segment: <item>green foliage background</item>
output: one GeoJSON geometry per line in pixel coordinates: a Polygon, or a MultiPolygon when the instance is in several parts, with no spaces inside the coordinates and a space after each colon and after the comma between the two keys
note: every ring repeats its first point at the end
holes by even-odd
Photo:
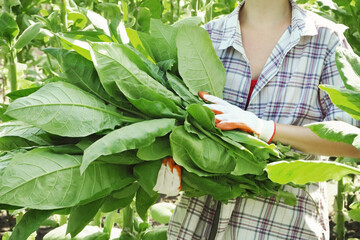
{"type": "MultiPolygon", "coordinates": [[[[6,101],[5,94],[11,91],[10,87],[12,81],[12,90],[27,88],[31,86],[38,86],[48,81],[52,81],[60,76],[53,73],[57,71],[56,66],[48,56],[41,53],[40,49],[48,47],[60,47],[60,42],[51,33],[75,31],[86,29],[91,29],[91,24],[87,19],[84,13],[78,12],[77,7],[91,10],[105,17],[110,24],[120,20],[124,22],[126,27],[145,32],[149,31],[149,17],[158,19],[167,24],[171,24],[185,17],[198,15],[203,23],[233,11],[240,1],[234,0],[178,0],[174,1],[166,0],[93,0],[14,0],[1,0],[0,5],[1,11],[9,13],[12,17],[17,26],[13,34],[19,36],[30,26],[42,23],[44,25],[38,34],[34,35],[32,39],[24,45],[14,51],[9,46],[14,43],[14,39],[8,39],[0,32],[0,63],[8,68],[0,69],[2,97],[4,103],[6,101]],[[11,70],[12,62],[16,62],[16,66],[11,70]]],[[[349,28],[345,32],[346,37],[355,52],[359,55],[360,51],[360,2],[353,0],[349,1],[335,0],[297,0],[303,7],[349,28]]],[[[2,22],[8,26],[11,22],[2,22]]]]}

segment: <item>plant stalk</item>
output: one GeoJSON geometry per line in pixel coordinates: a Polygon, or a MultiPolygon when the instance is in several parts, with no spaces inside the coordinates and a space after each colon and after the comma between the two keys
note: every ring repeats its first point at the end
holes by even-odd
{"type": "Polygon", "coordinates": [[[67,215],[60,215],[59,227],[60,226],[61,226],[67,223],[67,215]]]}
{"type": "Polygon", "coordinates": [[[191,3],[191,8],[192,6],[191,12],[191,16],[197,16],[198,6],[198,0],[192,0],[191,3]]]}
{"type": "Polygon", "coordinates": [[[131,234],[133,230],[133,220],[134,216],[133,211],[130,205],[130,203],[128,206],[122,209],[123,213],[123,225],[122,232],[131,234]]]}
{"type": "Polygon", "coordinates": [[[180,19],[180,0],[177,0],[177,10],[176,8],[177,12],[177,19],[180,19]]]}
{"type": "Polygon", "coordinates": [[[126,1],[124,0],[122,0],[122,4],[121,4],[122,6],[123,16],[123,20],[126,24],[128,21],[128,5],[126,1]]]}
{"type": "Polygon", "coordinates": [[[14,51],[11,51],[9,55],[8,75],[8,80],[9,78],[11,88],[11,92],[16,91],[17,89],[17,81],[16,66],[15,55],[14,51]]]}
{"type": "Polygon", "coordinates": [[[344,206],[344,186],[343,179],[342,179],[338,181],[337,186],[337,190],[336,203],[337,207],[336,212],[336,230],[337,240],[344,240],[346,231],[345,226],[344,206]]]}
{"type": "Polygon", "coordinates": [[[100,227],[101,227],[101,211],[98,211],[93,220],[94,225],[100,227]]]}
{"type": "Polygon", "coordinates": [[[212,10],[213,6],[211,5],[213,5],[212,0],[206,0],[205,6],[206,6],[205,22],[208,22],[212,20],[212,10]]]}
{"type": "MultiPolygon", "coordinates": [[[[0,78],[1,78],[2,81],[1,82],[2,85],[1,86],[2,103],[3,104],[5,104],[6,99],[5,92],[6,81],[6,77],[2,74],[0,78]]],[[[4,66],[5,64],[4,58],[0,60],[0,66],[4,66]]]]}
{"type": "Polygon", "coordinates": [[[24,215],[24,212],[22,211],[18,213],[16,217],[16,224],[20,222],[20,221],[24,215]]]}
{"type": "Polygon", "coordinates": [[[174,11],[175,13],[174,5],[173,1],[170,1],[170,7],[171,11],[170,22],[172,25],[174,22],[174,11]]]}
{"type": "Polygon", "coordinates": [[[66,10],[67,12],[66,0],[61,0],[60,10],[61,12],[60,11],[61,19],[61,28],[63,32],[66,32],[67,30],[67,17],[66,10]]]}
{"type": "Polygon", "coordinates": [[[109,213],[106,217],[104,223],[104,227],[103,232],[111,234],[112,229],[115,221],[115,215],[117,214],[117,210],[114,211],[109,213]]]}

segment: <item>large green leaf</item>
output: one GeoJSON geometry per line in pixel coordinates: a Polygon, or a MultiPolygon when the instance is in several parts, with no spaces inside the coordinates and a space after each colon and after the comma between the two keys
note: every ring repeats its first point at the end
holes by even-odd
{"type": "Polygon", "coordinates": [[[336,55],[336,65],[347,89],[352,90],[359,92],[360,92],[360,57],[356,55],[353,51],[343,48],[337,48],[336,55]]]}
{"type": "Polygon", "coordinates": [[[186,132],[183,126],[175,127],[170,136],[170,142],[173,153],[173,157],[176,163],[180,165],[189,171],[197,174],[204,175],[208,175],[212,173],[222,174],[226,173],[230,173],[235,168],[236,162],[233,156],[228,153],[228,149],[209,138],[205,136],[200,140],[196,135],[186,132]],[[197,171],[199,167],[202,171],[197,171]],[[204,174],[205,171],[208,174],[204,174]],[[191,163],[189,160],[190,157],[191,163]]]}
{"type": "Polygon", "coordinates": [[[136,29],[143,32],[149,32],[150,26],[150,21],[152,13],[147,7],[139,7],[138,10],[136,17],[137,18],[136,25],[136,29]]]}
{"type": "Polygon", "coordinates": [[[274,182],[281,184],[291,183],[304,185],[303,184],[327,181],[332,179],[336,180],[340,180],[344,176],[348,174],[360,174],[360,169],[352,167],[348,165],[342,164],[335,162],[317,161],[313,161],[298,160],[294,161],[281,161],[268,164],[265,170],[267,171],[269,179],[274,182]]]}
{"type": "Polygon", "coordinates": [[[203,28],[195,26],[183,25],[179,30],[176,40],[176,44],[177,46],[179,71],[183,80],[191,92],[195,95],[197,95],[199,91],[204,91],[216,96],[222,98],[222,93],[225,85],[226,75],[225,69],[217,56],[209,36],[207,32],[203,28]]]}
{"type": "Polygon", "coordinates": [[[110,31],[112,40],[115,42],[122,44],[122,39],[121,34],[122,36],[122,31],[126,32],[125,31],[124,23],[122,22],[120,18],[116,18],[112,20],[109,26],[110,31]]]}
{"type": "Polygon", "coordinates": [[[133,182],[133,183],[119,190],[113,192],[112,195],[115,198],[119,199],[127,197],[134,196],[137,191],[139,187],[139,183],[137,182],[133,182]]]}
{"type": "Polygon", "coordinates": [[[331,141],[348,143],[348,144],[352,145],[357,148],[360,149],[360,129],[350,124],[340,121],[327,121],[329,122],[325,122],[313,123],[305,126],[309,128],[320,137],[323,138],[327,139],[331,141]]]}
{"type": "Polygon", "coordinates": [[[160,195],[159,194],[155,194],[152,196],[149,195],[144,189],[140,187],[137,192],[136,195],[136,200],[135,204],[136,208],[136,211],[139,215],[141,219],[145,222],[148,220],[148,209],[154,204],[155,204],[158,199],[160,195]]]}
{"type": "Polygon", "coordinates": [[[136,156],[136,151],[134,150],[128,150],[126,151],[114,154],[103,156],[101,156],[96,160],[100,161],[113,164],[131,165],[136,164],[142,162],[142,160],[136,156]]]}
{"type": "Polygon", "coordinates": [[[8,166],[12,159],[16,154],[24,153],[27,151],[24,149],[17,149],[15,150],[9,151],[5,151],[0,154],[0,177],[1,177],[7,166],[8,166]]]}
{"type": "Polygon", "coordinates": [[[99,162],[90,165],[84,173],[80,175],[81,155],[56,154],[47,149],[36,149],[24,154],[18,154],[12,159],[10,164],[5,169],[0,181],[0,203],[15,205],[35,209],[55,209],[71,207],[79,204],[83,204],[109,195],[114,190],[119,189],[133,182],[132,170],[128,167],[119,165],[106,164],[99,162]]]}
{"type": "Polygon", "coordinates": [[[139,5],[142,7],[145,7],[149,9],[151,13],[151,17],[156,19],[160,19],[161,18],[162,10],[162,5],[160,1],[158,0],[144,0],[146,1],[141,1],[143,2],[139,5]]]}
{"type": "Polygon", "coordinates": [[[200,16],[193,16],[189,17],[183,18],[179,20],[172,25],[173,27],[180,28],[184,25],[187,25],[200,26],[202,22],[202,20],[200,16]]]}
{"type": "Polygon", "coordinates": [[[246,189],[243,184],[229,184],[232,182],[225,178],[221,176],[209,177],[201,177],[194,173],[191,173],[187,171],[182,171],[182,181],[183,189],[186,193],[190,189],[192,193],[194,190],[198,191],[197,196],[210,195],[214,197],[214,199],[224,201],[238,197],[246,191],[246,189]]]}
{"type": "Polygon", "coordinates": [[[169,139],[166,135],[166,137],[157,138],[153,143],[148,146],[144,147],[138,149],[137,153],[137,157],[145,161],[149,161],[158,160],[166,157],[171,155],[172,154],[169,141],[169,139]]]}
{"type": "Polygon", "coordinates": [[[35,92],[41,88],[42,87],[29,87],[31,88],[22,89],[10,92],[11,93],[9,93],[5,95],[11,99],[11,101],[13,101],[21,97],[24,97],[29,95],[35,92]]]}
{"type": "Polygon", "coordinates": [[[57,36],[61,39],[63,44],[66,49],[72,49],[74,50],[87,59],[91,61],[90,48],[90,47],[89,43],[84,40],[80,39],[72,38],[72,36],[67,36],[64,34],[58,34],[57,36]]]}
{"type": "Polygon", "coordinates": [[[200,124],[204,129],[208,131],[216,132],[218,131],[215,127],[215,115],[209,108],[204,106],[200,104],[190,104],[186,109],[187,112],[192,116],[194,120],[200,124]]]}
{"type": "Polygon", "coordinates": [[[175,75],[168,72],[167,71],[166,76],[171,87],[177,94],[179,96],[186,102],[189,104],[196,103],[200,103],[203,102],[199,100],[199,98],[192,94],[182,80],[180,79],[175,75]]]}
{"type": "Polygon", "coordinates": [[[268,148],[255,148],[251,151],[243,145],[226,137],[220,137],[223,141],[229,144],[227,147],[229,154],[232,154],[236,162],[235,169],[230,174],[237,175],[243,175],[248,174],[261,175],[263,172],[266,165],[266,161],[270,156],[268,152],[268,148]],[[256,154],[257,151],[262,152],[266,151],[266,157],[259,158],[256,154]]]}
{"type": "Polygon", "coordinates": [[[154,63],[155,63],[154,57],[152,53],[150,45],[150,44],[145,40],[150,38],[150,35],[142,32],[140,32],[130,28],[126,28],[126,32],[130,42],[132,46],[142,54],[150,61],[154,63]]]}
{"type": "Polygon", "coordinates": [[[5,11],[4,10],[0,16],[0,26],[2,26],[0,29],[0,38],[2,38],[6,40],[8,42],[12,41],[17,35],[19,33],[19,29],[17,24],[13,17],[8,13],[5,11]]]}
{"type": "Polygon", "coordinates": [[[164,24],[160,19],[156,19],[152,18],[150,22],[150,30],[151,34],[150,35],[151,45],[150,43],[151,51],[155,58],[156,62],[172,59],[177,59],[176,38],[177,32],[177,28],[164,24]]]}
{"type": "Polygon", "coordinates": [[[21,147],[29,147],[39,145],[49,145],[50,141],[45,134],[48,134],[39,128],[29,125],[20,121],[7,121],[9,122],[0,123],[0,150],[10,150],[15,149],[21,147]]]}
{"type": "Polygon", "coordinates": [[[111,42],[111,39],[107,36],[101,33],[96,32],[84,31],[71,31],[73,32],[59,33],[56,35],[61,39],[63,44],[65,48],[70,49],[68,50],[73,49],[81,55],[87,59],[91,61],[92,59],[90,53],[90,47],[89,42],[111,42]]]}
{"type": "MultiPolygon", "coordinates": [[[[220,130],[213,126],[214,116],[212,112],[207,110],[202,106],[198,104],[192,104],[187,109],[189,113],[187,120],[192,123],[189,125],[185,122],[184,126],[186,130],[190,133],[195,134],[201,140],[208,138],[213,143],[217,144],[218,147],[222,149],[226,149],[228,155],[232,157],[235,161],[236,165],[234,169],[231,173],[235,175],[253,174],[258,175],[262,174],[266,163],[263,158],[256,158],[252,152],[239,142],[227,137],[222,135],[220,130]],[[196,127],[196,129],[192,129],[188,128],[192,125],[196,127]]],[[[183,159],[187,159],[186,155],[182,155],[186,158],[183,159]]]]}
{"type": "Polygon", "coordinates": [[[21,49],[26,45],[34,38],[37,36],[40,31],[41,27],[43,27],[43,25],[41,22],[37,22],[39,23],[32,24],[27,28],[24,31],[16,40],[14,46],[17,49],[21,49]]]}
{"type": "Polygon", "coordinates": [[[169,117],[170,118],[184,119],[185,115],[185,111],[177,105],[173,100],[168,98],[157,92],[157,90],[149,87],[140,83],[135,83],[127,81],[117,81],[116,83],[118,87],[121,91],[132,104],[139,110],[148,116],[155,118],[169,117]]]}
{"type": "Polygon", "coordinates": [[[153,78],[162,84],[162,85],[167,86],[164,75],[165,75],[158,65],[155,64],[153,60],[146,57],[145,55],[135,48],[129,45],[124,45],[128,48],[138,56],[138,58],[134,57],[132,59],[133,62],[142,70],[146,72],[153,78]]]}
{"type": "Polygon", "coordinates": [[[156,184],[158,173],[162,163],[161,159],[157,161],[153,161],[141,163],[136,165],[133,170],[134,170],[134,175],[139,183],[141,187],[147,194],[148,195],[152,197],[158,196],[157,192],[153,191],[153,189],[156,184]]]}
{"type": "Polygon", "coordinates": [[[106,213],[114,211],[119,209],[124,208],[130,204],[133,200],[134,196],[130,196],[122,198],[115,198],[111,195],[109,195],[105,200],[105,201],[101,207],[101,212],[105,212],[106,213]]]}
{"type": "Polygon", "coordinates": [[[88,9],[82,8],[83,11],[86,15],[95,28],[104,32],[107,36],[111,36],[109,27],[106,19],[99,14],[95,12],[88,9]]]}
{"type": "Polygon", "coordinates": [[[269,145],[267,143],[252,135],[241,131],[235,130],[232,130],[228,131],[223,131],[222,134],[232,139],[233,140],[243,144],[247,144],[252,146],[261,147],[265,147],[269,145]]]}
{"type": "Polygon", "coordinates": [[[360,93],[357,91],[350,90],[328,85],[320,85],[320,88],[328,93],[332,102],[339,108],[346,112],[352,117],[357,120],[360,120],[360,93]]]}
{"type": "Polygon", "coordinates": [[[11,103],[7,109],[6,114],[29,124],[36,126],[50,133],[62,136],[79,137],[88,135],[106,129],[112,129],[123,122],[132,122],[139,121],[138,119],[127,117],[116,111],[114,107],[107,105],[92,95],[71,84],[63,82],[54,82],[46,85],[34,93],[26,97],[18,99],[11,103]]]}
{"type": "Polygon", "coordinates": [[[127,206],[132,202],[135,195],[140,185],[136,182],[133,183],[119,190],[113,192],[111,195],[107,196],[102,206],[101,207],[101,211],[104,212],[108,212],[116,210],[121,208],[125,208],[127,206]]]}
{"type": "Polygon", "coordinates": [[[104,201],[104,198],[102,198],[83,205],[76,206],[71,209],[70,215],[68,221],[67,230],[66,232],[71,234],[72,237],[74,237],[83,230],[83,229],[95,216],[102,205],[104,201]]]}
{"type": "Polygon", "coordinates": [[[93,94],[99,98],[116,106],[120,108],[124,111],[131,112],[132,106],[126,99],[121,97],[120,95],[116,97],[116,99],[107,94],[101,83],[93,63],[75,52],[62,49],[49,48],[44,50],[45,52],[50,54],[55,57],[58,61],[61,67],[67,78],[66,81],[79,87],[83,90],[93,94]]]}
{"type": "Polygon", "coordinates": [[[49,217],[50,217],[53,212],[53,210],[38,210],[32,209],[28,211],[27,211],[23,217],[21,219],[16,225],[10,237],[10,240],[17,240],[28,239],[29,236],[39,228],[42,223],[43,222],[49,217]]]}
{"type": "Polygon", "coordinates": [[[117,89],[116,82],[126,81],[132,83],[139,83],[152,89],[163,96],[171,99],[180,104],[180,99],[160,83],[151,77],[146,72],[146,67],[144,63],[142,63],[143,67],[140,66],[139,61],[140,57],[126,46],[114,43],[93,43],[91,46],[91,55],[95,66],[98,72],[101,82],[105,89],[110,95],[115,97],[119,94],[123,94],[117,89]]]}
{"type": "Polygon", "coordinates": [[[83,161],[81,167],[81,173],[89,166],[89,164],[101,156],[104,156],[116,153],[120,153],[124,151],[138,148],[147,146],[154,142],[156,137],[160,137],[165,135],[171,131],[175,124],[175,119],[157,119],[153,120],[150,120],[137,123],[126,126],[111,132],[94,143],[84,151],[83,161]]]}

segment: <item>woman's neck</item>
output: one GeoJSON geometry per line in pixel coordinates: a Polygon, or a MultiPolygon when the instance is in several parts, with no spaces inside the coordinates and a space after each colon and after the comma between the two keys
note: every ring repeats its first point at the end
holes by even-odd
{"type": "Polygon", "coordinates": [[[246,25],[250,27],[259,28],[267,28],[275,26],[286,24],[290,25],[291,19],[291,5],[289,0],[246,0],[245,3],[240,10],[239,18],[241,25],[246,25]]]}

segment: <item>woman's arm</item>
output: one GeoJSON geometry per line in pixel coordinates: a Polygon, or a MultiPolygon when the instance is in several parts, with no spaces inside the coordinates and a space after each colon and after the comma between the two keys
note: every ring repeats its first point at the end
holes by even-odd
{"type": "Polygon", "coordinates": [[[261,139],[267,142],[280,142],[305,153],[318,155],[338,157],[338,156],[347,157],[360,158],[360,151],[351,145],[339,142],[333,142],[319,137],[309,129],[305,127],[281,124],[270,121],[259,119],[255,114],[241,109],[215,96],[203,92],[199,92],[199,96],[206,101],[211,102],[211,104],[203,104],[215,113],[215,126],[223,130],[239,129],[243,131],[256,134],[261,139]]]}
{"type": "Polygon", "coordinates": [[[332,156],[336,157],[340,156],[347,157],[360,158],[360,151],[353,146],[349,144],[339,142],[335,142],[320,138],[308,128],[299,126],[280,124],[276,123],[276,131],[272,141],[275,142],[281,142],[282,144],[286,144],[297,150],[301,151],[305,153],[327,156],[332,156]]]}

